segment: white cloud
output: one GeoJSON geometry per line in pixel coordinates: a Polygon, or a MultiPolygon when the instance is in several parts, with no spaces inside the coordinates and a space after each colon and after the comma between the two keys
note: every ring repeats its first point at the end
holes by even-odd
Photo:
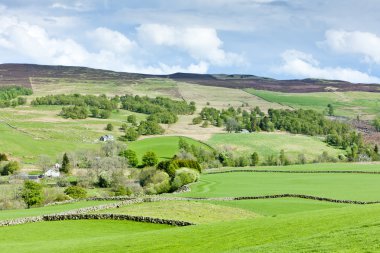
{"type": "Polygon", "coordinates": [[[218,36],[215,29],[202,27],[191,27],[181,28],[158,24],[145,24],[138,27],[138,35],[141,41],[154,44],[160,46],[176,47],[186,52],[194,59],[201,61],[205,61],[219,66],[238,65],[244,62],[243,58],[238,54],[227,52],[222,49],[223,43],[218,36]]]}
{"type": "Polygon", "coordinates": [[[333,67],[320,67],[319,62],[314,59],[312,55],[300,51],[294,50],[287,50],[281,55],[284,62],[284,64],[280,67],[275,70],[281,73],[290,75],[297,78],[316,78],[336,80],[342,80],[357,83],[380,83],[380,78],[349,68],[333,67]]]}
{"type": "Polygon", "coordinates": [[[352,32],[348,32],[343,30],[328,30],[325,34],[326,40],[320,44],[325,45],[331,49],[336,52],[341,53],[359,54],[363,56],[366,61],[373,62],[380,65],[380,38],[376,34],[365,32],[356,31],[352,32]]]}
{"type": "Polygon", "coordinates": [[[131,40],[120,32],[111,30],[107,28],[101,27],[100,27],[88,33],[88,34],[91,39],[98,49],[102,49],[123,54],[131,52],[131,50],[136,49],[137,45],[134,41],[131,40]]]}
{"type": "Polygon", "coordinates": [[[202,61],[184,66],[175,65],[171,66],[159,61],[156,65],[147,64],[141,57],[143,49],[138,44],[121,33],[107,28],[101,27],[87,33],[90,40],[94,46],[95,50],[91,51],[73,39],[67,38],[59,38],[51,36],[45,29],[40,26],[21,21],[14,16],[0,15],[0,25],[0,62],[13,62],[11,59],[20,58],[27,62],[42,64],[85,66],[99,68],[109,69],[119,71],[135,72],[153,74],[167,74],[179,72],[206,73],[209,67],[208,63],[202,61]]]}
{"type": "Polygon", "coordinates": [[[71,5],[60,3],[62,2],[57,2],[53,3],[50,7],[54,9],[72,10],[77,11],[85,11],[87,8],[82,2],[78,1],[71,5]]]}

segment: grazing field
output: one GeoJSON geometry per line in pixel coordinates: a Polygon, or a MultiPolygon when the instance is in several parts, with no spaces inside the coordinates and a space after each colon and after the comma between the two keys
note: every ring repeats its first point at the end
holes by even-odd
{"type": "Polygon", "coordinates": [[[339,208],[348,206],[348,204],[342,204],[323,202],[313,200],[290,198],[282,198],[278,199],[264,199],[250,200],[228,201],[207,201],[213,204],[248,210],[260,215],[269,216],[274,216],[294,213],[315,211],[320,210],[334,208],[339,208]]]}
{"type": "Polygon", "coordinates": [[[97,213],[129,214],[130,215],[144,216],[167,219],[179,220],[192,222],[196,224],[219,222],[227,220],[238,220],[257,217],[258,215],[245,209],[234,207],[213,204],[202,201],[163,201],[161,202],[147,202],[121,207],[122,208],[103,210],[97,213]]]}
{"type": "Polygon", "coordinates": [[[302,164],[297,164],[285,166],[266,166],[244,167],[226,167],[220,168],[208,169],[206,173],[211,172],[218,172],[238,170],[268,170],[291,171],[348,171],[359,171],[380,172],[380,162],[363,163],[324,163],[302,164]]]}
{"type": "Polygon", "coordinates": [[[378,224],[378,214],[380,210],[380,204],[371,206],[352,206],[344,208],[328,209],[313,212],[290,214],[277,217],[267,217],[250,219],[238,221],[230,221],[177,228],[172,228],[167,226],[121,221],[73,221],[45,222],[0,228],[0,242],[5,252],[44,252],[48,251],[61,252],[106,252],[247,252],[280,252],[314,252],[318,251],[327,252],[341,251],[346,248],[346,252],[377,252],[380,248],[378,235],[380,231],[378,224]]]}
{"type": "Polygon", "coordinates": [[[55,205],[43,207],[39,207],[28,209],[24,209],[4,210],[0,211],[0,220],[12,219],[17,218],[44,215],[62,212],[86,207],[95,206],[111,203],[114,203],[118,201],[79,201],[81,202],[76,202],[72,203],[55,205]]]}
{"type": "Polygon", "coordinates": [[[332,104],[335,109],[335,114],[339,116],[344,116],[354,118],[358,115],[363,119],[370,119],[375,116],[379,116],[380,114],[378,109],[380,104],[380,94],[371,92],[331,92],[309,93],[286,93],[249,89],[245,89],[249,93],[255,95],[269,102],[276,103],[294,108],[313,109],[322,112],[325,110],[328,104],[332,104]]]}
{"type": "Polygon", "coordinates": [[[279,156],[281,150],[284,150],[287,157],[295,162],[299,154],[304,154],[306,159],[310,161],[315,159],[325,151],[331,156],[337,157],[340,153],[344,155],[345,151],[330,147],[319,138],[301,135],[297,135],[281,132],[268,133],[266,132],[262,132],[258,133],[253,133],[247,134],[241,133],[219,134],[214,135],[206,142],[216,148],[229,150],[237,154],[252,154],[253,152],[257,152],[262,162],[269,155],[279,156]]]}
{"type": "Polygon", "coordinates": [[[169,136],[161,136],[157,137],[153,137],[147,138],[132,142],[127,143],[128,149],[134,150],[137,154],[140,161],[142,157],[146,152],[151,151],[155,152],[160,160],[172,158],[179,150],[179,145],[178,145],[180,138],[184,138],[190,145],[194,145],[198,147],[201,146],[206,149],[210,149],[210,147],[200,142],[187,137],[169,136]]]}
{"type": "Polygon", "coordinates": [[[202,175],[199,182],[191,186],[191,192],[181,194],[182,196],[201,197],[227,197],[267,195],[288,193],[295,194],[301,194],[340,199],[371,201],[380,200],[379,194],[380,188],[379,182],[380,178],[379,174],[318,174],[297,173],[293,174],[289,173],[263,173],[241,172],[229,173],[202,175]]]}

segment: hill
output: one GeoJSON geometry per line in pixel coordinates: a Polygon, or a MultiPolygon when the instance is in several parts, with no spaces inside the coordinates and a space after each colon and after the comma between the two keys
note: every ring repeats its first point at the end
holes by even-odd
{"type": "Polygon", "coordinates": [[[133,73],[118,72],[81,67],[63,66],[53,66],[29,64],[0,64],[0,86],[13,85],[20,85],[28,87],[32,86],[31,79],[38,80],[41,78],[61,78],[75,80],[113,81],[122,83],[135,81],[147,78],[161,78],[170,79],[175,81],[210,86],[233,88],[239,89],[250,88],[261,90],[301,93],[314,92],[339,91],[357,91],[380,92],[380,86],[376,84],[358,84],[336,80],[311,79],[295,80],[279,80],[251,75],[242,75],[238,74],[230,75],[222,75],[179,73],[168,75],[149,75],[133,73]]]}

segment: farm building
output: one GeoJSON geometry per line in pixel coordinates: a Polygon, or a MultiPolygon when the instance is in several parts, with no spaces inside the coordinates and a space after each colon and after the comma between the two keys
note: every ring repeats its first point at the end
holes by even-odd
{"type": "Polygon", "coordinates": [[[103,135],[105,136],[101,136],[99,140],[104,142],[109,141],[113,141],[114,139],[115,138],[111,135],[103,135]]]}
{"type": "Polygon", "coordinates": [[[43,175],[45,176],[43,177],[50,177],[55,178],[60,177],[60,173],[59,170],[58,170],[54,168],[52,169],[50,169],[46,171],[43,175]]]}

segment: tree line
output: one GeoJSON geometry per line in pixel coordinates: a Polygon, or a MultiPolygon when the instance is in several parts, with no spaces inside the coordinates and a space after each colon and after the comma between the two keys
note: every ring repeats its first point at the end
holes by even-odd
{"type": "Polygon", "coordinates": [[[33,93],[32,89],[19,86],[7,86],[5,87],[0,87],[0,108],[2,108],[26,104],[26,98],[20,96],[25,96],[32,95],[33,93]]]}

